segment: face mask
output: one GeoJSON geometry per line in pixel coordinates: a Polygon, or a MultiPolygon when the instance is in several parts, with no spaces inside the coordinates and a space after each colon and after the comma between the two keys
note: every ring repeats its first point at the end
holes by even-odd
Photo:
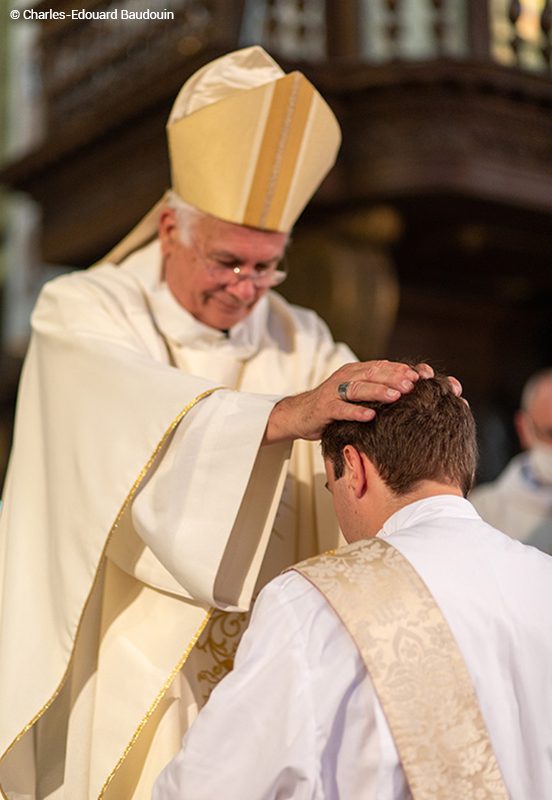
{"type": "Polygon", "coordinates": [[[529,453],[529,460],[535,476],[540,483],[552,486],[552,446],[543,443],[539,443],[532,446],[529,453]]]}

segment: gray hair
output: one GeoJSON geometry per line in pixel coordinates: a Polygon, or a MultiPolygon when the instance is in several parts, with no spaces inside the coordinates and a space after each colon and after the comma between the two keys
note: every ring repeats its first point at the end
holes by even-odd
{"type": "MultiPolygon", "coordinates": [[[[178,196],[173,190],[169,190],[166,203],[167,207],[175,211],[176,219],[179,231],[180,239],[182,244],[189,246],[191,242],[191,234],[194,228],[200,220],[212,216],[187,203],[178,196]]],[[[286,244],[286,249],[291,242],[292,229],[287,233],[286,244]]]]}
{"type": "Polygon", "coordinates": [[[176,219],[182,244],[188,246],[190,243],[191,234],[195,226],[199,220],[207,215],[203,212],[183,201],[174,191],[170,190],[168,194],[167,206],[175,211],[176,219]]]}
{"type": "Polygon", "coordinates": [[[545,368],[533,374],[526,382],[523,389],[521,399],[521,409],[529,414],[529,408],[533,401],[537,391],[544,382],[552,381],[552,368],[545,368]]]}

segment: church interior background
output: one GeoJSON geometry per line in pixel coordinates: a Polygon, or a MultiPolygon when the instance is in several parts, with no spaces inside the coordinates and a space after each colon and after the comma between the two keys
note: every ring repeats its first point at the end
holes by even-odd
{"type": "Polygon", "coordinates": [[[528,374],[552,363],[552,4],[549,0],[43,0],[0,0],[0,486],[11,438],[17,381],[28,337],[28,316],[41,285],[57,273],[87,266],[101,257],[155,202],[169,183],[164,127],[171,103],[184,80],[202,64],[229,50],[259,42],[287,69],[300,68],[326,97],[343,127],[343,144],[337,163],[295,228],[289,259],[291,272],[281,291],[288,299],[315,308],[360,357],[424,359],[460,378],[478,420],[481,452],[480,479],[492,479],[517,447],[510,421],[528,374]],[[145,10],[171,12],[172,19],[95,19],[25,19],[25,11],[145,10]]]}

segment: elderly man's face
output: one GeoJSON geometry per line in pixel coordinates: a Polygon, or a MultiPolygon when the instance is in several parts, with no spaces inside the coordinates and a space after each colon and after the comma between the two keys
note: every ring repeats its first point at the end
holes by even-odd
{"type": "Polygon", "coordinates": [[[160,228],[160,237],[164,259],[165,278],[173,294],[181,305],[200,321],[214,328],[225,330],[232,327],[245,318],[268,289],[255,286],[251,279],[246,278],[233,285],[225,285],[215,276],[227,270],[229,274],[235,266],[240,268],[240,275],[255,275],[274,268],[283,257],[288,237],[285,233],[262,231],[230,223],[208,216],[199,218],[193,225],[188,245],[181,242],[174,212],[166,211],[162,218],[160,228]]]}

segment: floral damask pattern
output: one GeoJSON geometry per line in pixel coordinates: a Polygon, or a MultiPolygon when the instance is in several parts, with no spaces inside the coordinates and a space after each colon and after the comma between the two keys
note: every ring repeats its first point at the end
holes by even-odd
{"type": "Polygon", "coordinates": [[[215,609],[196,646],[196,659],[201,666],[197,674],[197,681],[202,693],[201,702],[205,703],[218,682],[232,670],[236,651],[249,620],[249,613],[227,612],[215,609]]]}
{"type": "Polygon", "coordinates": [[[508,798],[466,666],[446,621],[428,589],[410,563],[392,546],[379,538],[356,543],[304,562],[295,568],[324,594],[353,638],[364,660],[390,727],[413,797],[418,800],[504,800],[508,798]]]}

